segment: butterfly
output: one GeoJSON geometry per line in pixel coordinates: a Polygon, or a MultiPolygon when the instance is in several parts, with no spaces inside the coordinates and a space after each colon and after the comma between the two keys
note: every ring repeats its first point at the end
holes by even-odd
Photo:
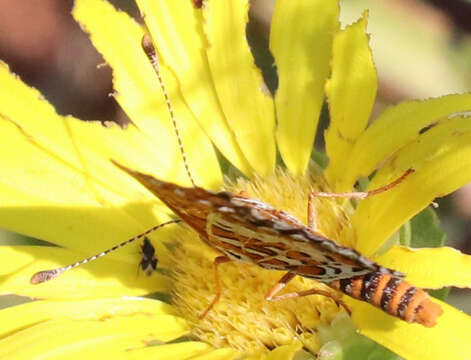
{"type": "MultiPolygon", "coordinates": [[[[319,281],[354,298],[365,301],[391,314],[408,322],[417,322],[426,326],[434,326],[442,311],[439,305],[431,301],[429,295],[423,290],[413,286],[403,279],[404,274],[381,266],[365,257],[353,249],[341,246],[302,223],[292,215],[277,209],[264,202],[226,192],[213,192],[197,187],[185,188],[130,169],[115,163],[119,167],[137,180],[161,200],[186,224],[196,231],[204,242],[221,253],[215,260],[216,296],[202,315],[203,316],[219,301],[221,289],[217,269],[220,264],[230,261],[239,261],[255,264],[266,269],[284,271],[288,272],[268,291],[266,300],[279,300],[287,298],[317,294],[331,296],[320,290],[314,289],[300,292],[277,295],[294,276],[301,276],[319,281]]],[[[383,191],[401,182],[410,173],[406,173],[394,182],[373,192],[383,191]]]]}
{"type": "MultiPolygon", "coordinates": [[[[169,224],[182,222],[196,231],[205,243],[221,254],[214,260],[216,295],[201,317],[205,316],[221,297],[221,286],[218,273],[218,266],[226,262],[237,261],[254,264],[266,269],[284,271],[284,275],[265,295],[266,300],[278,300],[315,294],[328,296],[349,310],[342,301],[325,291],[314,289],[278,295],[280,291],[297,275],[319,281],[349,296],[369,303],[394,316],[409,322],[416,322],[428,327],[434,326],[442,311],[441,307],[432,301],[427,292],[408,283],[404,278],[404,274],[377,264],[353,249],[341,246],[319,233],[316,229],[311,209],[312,198],[316,196],[335,197],[354,197],[363,198],[380,193],[400,184],[413,170],[409,170],[390,184],[371,191],[339,194],[313,193],[308,202],[308,227],[290,214],[259,200],[250,198],[243,194],[233,194],[229,192],[212,192],[197,186],[191,175],[170,101],[160,76],[157,56],[150,36],[144,36],[142,46],[157,73],[163,91],[180,148],[185,169],[194,187],[183,187],[131,169],[113,161],[115,165],[138,181],[171,209],[179,218],[158,225],[141,234],[95,256],[58,269],[42,271],[32,276],[31,283],[39,283],[51,279],[72,268],[102,256],[169,224]]],[[[142,267],[154,267],[154,252],[143,249],[142,267]]]]}

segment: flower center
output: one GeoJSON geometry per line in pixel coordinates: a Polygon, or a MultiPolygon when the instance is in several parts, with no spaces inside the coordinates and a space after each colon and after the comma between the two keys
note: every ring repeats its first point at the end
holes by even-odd
{"type": "MultiPolygon", "coordinates": [[[[219,270],[222,287],[222,295],[219,301],[203,320],[197,317],[203,313],[216,294],[214,277],[213,260],[219,254],[201,241],[196,233],[188,228],[182,228],[176,235],[177,245],[172,255],[173,271],[174,303],[181,313],[193,326],[193,334],[202,340],[216,347],[232,347],[249,354],[253,354],[267,351],[277,346],[291,343],[295,340],[300,340],[306,349],[316,353],[322,345],[317,335],[317,328],[322,325],[329,325],[339,312],[343,312],[332,299],[319,295],[314,295],[271,302],[264,299],[265,293],[283,276],[283,272],[265,270],[255,265],[238,262],[221,263],[219,270]]],[[[264,201],[295,216],[306,224],[308,197],[311,191],[316,190],[329,191],[328,187],[321,176],[296,177],[279,169],[274,175],[250,180],[239,179],[233,183],[227,184],[226,189],[234,193],[245,192],[252,198],[264,201]]],[[[351,234],[348,218],[348,211],[334,200],[326,199],[315,199],[315,204],[318,231],[335,241],[340,235],[351,234]]],[[[324,284],[297,276],[283,289],[282,293],[316,288],[334,292],[324,284]]],[[[349,239],[342,244],[353,243],[349,239]]]]}

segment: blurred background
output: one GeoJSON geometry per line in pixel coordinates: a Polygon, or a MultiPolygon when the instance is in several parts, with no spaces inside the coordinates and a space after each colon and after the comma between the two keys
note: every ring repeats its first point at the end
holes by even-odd
{"type": "MultiPolygon", "coordinates": [[[[426,1],[414,0],[341,0],[341,15],[342,25],[348,24],[359,18],[365,9],[369,9],[369,24],[368,31],[372,34],[371,45],[379,77],[379,91],[373,117],[388,105],[409,99],[418,99],[471,91],[471,0],[426,1]]],[[[70,15],[73,0],[34,0],[22,1],[0,0],[0,59],[8,63],[13,71],[27,83],[39,89],[62,115],[70,114],[85,120],[110,120],[126,124],[126,116],[109,95],[112,91],[111,71],[70,15]]],[[[442,226],[447,235],[447,243],[471,255],[471,183],[450,196],[438,200],[438,212],[442,226]]],[[[266,68],[266,82],[273,91],[276,84],[267,47],[273,0],[251,0],[251,20],[248,27],[248,33],[258,64],[266,68]]],[[[471,314],[471,290],[453,289],[448,302],[471,314]]],[[[140,21],[137,8],[132,0],[116,0],[111,2],[140,21]]],[[[23,241],[20,235],[0,231],[0,243],[23,241]]]]}

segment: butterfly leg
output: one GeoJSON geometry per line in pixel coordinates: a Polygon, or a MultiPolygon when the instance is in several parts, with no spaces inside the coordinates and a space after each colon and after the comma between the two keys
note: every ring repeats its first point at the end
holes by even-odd
{"type": "Polygon", "coordinates": [[[245,198],[249,198],[249,195],[247,191],[243,190],[241,190],[237,195],[238,197],[245,198]]]}
{"type": "Polygon", "coordinates": [[[270,301],[275,300],[275,295],[285,287],[289,281],[290,281],[297,275],[291,272],[288,272],[272,287],[268,291],[265,296],[265,300],[266,300],[270,301]]]}
{"type": "Polygon", "coordinates": [[[386,185],[379,188],[368,191],[348,192],[340,193],[318,192],[312,192],[311,195],[317,197],[342,198],[356,198],[363,199],[386,191],[396,186],[406,179],[410,174],[414,172],[412,168],[407,170],[404,174],[392,182],[386,185]]]}
{"type": "Polygon", "coordinates": [[[219,256],[214,259],[213,265],[215,278],[216,290],[216,294],[215,296],[209,305],[206,309],[199,317],[200,320],[203,319],[219,300],[221,296],[222,290],[221,282],[219,277],[218,268],[219,265],[228,262],[232,260],[229,257],[225,256],[219,256]]]}
{"type": "Polygon", "coordinates": [[[297,275],[288,271],[265,295],[265,299],[269,301],[276,301],[291,298],[301,297],[311,295],[321,295],[327,297],[331,299],[336,303],[338,307],[342,306],[347,312],[347,313],[351,315],[351,311],[343,301],[337,297],[333,296],[330,292],[318,289],[312,289],[301,291],[288,293],[280,295],[275,295],[285,287],[287,283],[293,279],[297,275]]]}
{"type": "Polygon", "coordinates": [[[351,311],[348,307],[339,297],[333,296],[330,292],[318,289],[311,289],[307,290],[288,293],[276,296],[272,296],[271,298],[266,300],[275,301],[287,299],[291,298],[302,297],[312,295],[321,295],[329,298],[335,302],[338,307],[342,307],[346,310],[349,315],[351,315],[351,311]]]}

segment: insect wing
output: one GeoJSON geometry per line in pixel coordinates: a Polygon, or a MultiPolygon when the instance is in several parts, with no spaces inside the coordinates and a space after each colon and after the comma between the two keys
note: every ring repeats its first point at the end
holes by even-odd
{"type": "Polygon", "coordinates": [[[261,201],[240,197],[227,192],[214,193],[200,188],[187,188],[159,180],[151,176],[134,171],[117,164],[121,168],[135,178],[161,200],[187,224],[197,231],[205,241],[231,258],[237,260],[253,263],[265,268],[288,271],[320,281],[329,282],[374,272],[390,274],[400,277],[404,274],[382,267],[366,258],[353,249],[340,246],[331,240],[313,232],[294,217],[261,201]]]}
{"type": "Polygon", "coordinates": [[[206,220],[208,216],[213,210],[213,205],[220,206],[224,205],[220,201],[221,197],[214,194],[201,188],[187,188],[171,183],[159,180],[152,176],[138,172],[123,166],[113,161],[114,164],[133,177],[156,196],[164,203],[179,217],[188,225],[198,232],[203,238],[207,239],[206,230],[206,220]]]}
{"type": "Polygon", "coordinates": [[[224,207],[217,208],[208,218],[207,232],[213,245],[234,259],[255,263],[265,268],[279,270],[290,271],[302,276],[325,282],[348,278],[373,272],[392,274],[400,277],[404,274],[382,267],[366,258],[353,249],[341,246],[306,227],[295,218],[287,213],[275,209],[268,204],[251,199],[246,199],[233,196],[224,207]]]}

